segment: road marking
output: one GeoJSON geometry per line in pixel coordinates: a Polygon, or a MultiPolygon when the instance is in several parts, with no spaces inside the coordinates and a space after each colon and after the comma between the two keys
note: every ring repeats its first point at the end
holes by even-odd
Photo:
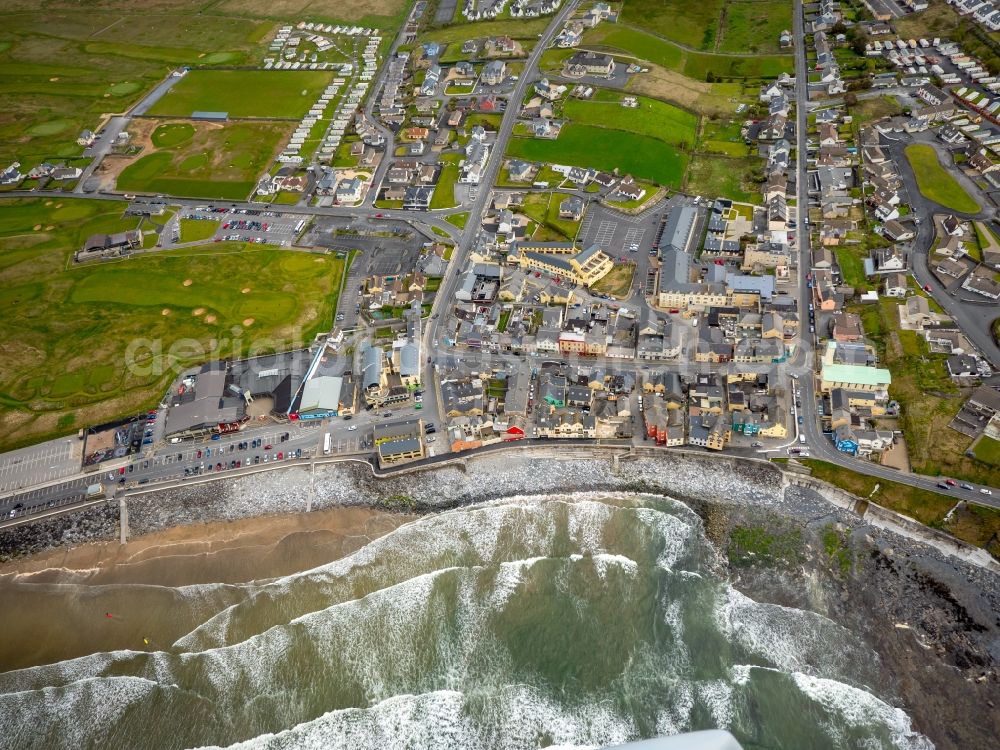
{"type": "Polygon", "coordinates": [[[602,220],[599,224],[592,243],[604,247],[609,246],[617,228],[617,222],[602,220]]]}

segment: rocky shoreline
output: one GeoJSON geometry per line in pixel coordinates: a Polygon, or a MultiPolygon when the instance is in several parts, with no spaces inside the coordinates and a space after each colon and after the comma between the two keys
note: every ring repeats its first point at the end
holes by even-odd
{"type": "MultiPolygon", "coordinates": [[[[667,494],[687,503],[699,514],[736,589],[756,600],[817,611],[859,634],[882,656],[886,682],[878,689],[896,697],[913,719],[914,728],[931,738],[939,748],[989,748],[1000,731],[1000,590],[1000,575],[945,554],[929,545],[874,526],[823,498],[816,490],[790,484],[781,469],[771,464],[677,454],[669,459],[641,458],[612,464],[607,455],[595,450],[559,456],[527,451],[490,455],[435,469],[377,480],[363,464],[334,464],[317,469],[316,475],[298,468],[238,478],[230,484],[214,482],[128,498],[131,535],[135,536],[179,525],[246,518],[355,504],[431,513],[501,497],[583,491],[623,491],[667,494]]],[[[0,532],[0,559],[10,559],[63,546],[117,539],[118,507],[108,504],[74,516],[0,532]]]]}

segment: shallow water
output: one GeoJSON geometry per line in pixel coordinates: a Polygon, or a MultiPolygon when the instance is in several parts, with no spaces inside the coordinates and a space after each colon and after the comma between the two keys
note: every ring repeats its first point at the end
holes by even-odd
{"type": "Polygon", "coordinates": [[[283,748],[534,748],[554,745],[595,747],[643,737],[711,727],[729,728],[746,747],[930,748],[928,740],[911,731],[908,716],[888,702],[877,655],[844,628],[814,613],[754,602],[731,588],[721,576],[697,515],[678,502],[652,496],[581,494],[569,496],[517,497],[416,519],[329,563],[259,583],[159,586],[154,604],[135,583],[120,587],[126,611],[148,610],[149,643],[0,674],[0,748],[245,746],[283,748]]]}

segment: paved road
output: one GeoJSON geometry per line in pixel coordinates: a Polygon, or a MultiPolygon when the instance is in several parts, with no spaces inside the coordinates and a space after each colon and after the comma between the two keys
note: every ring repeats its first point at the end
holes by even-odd
{"type": "MultiPolygon", "coordinates": [[[[919,190],[911,167],[904,153],[905,146],[910,143],[910,138],[882,136],[883,147],[893,159],[898,168],[913,214],[923,219],[917,227],[917,235],[913,242],[914,255],[911,259],[911,265],[914,276],[921,286],[930,286],[932,295],[945,311],[959,326],[972,343],[980,350],[996,371],[1000,369],[1000,350],[993,338],[991,331],[991,322],[998,316],[996,303],[982,298],[982,302],[965,300],[957,294],[951,294],[929,269],[928,262],[935,239],[935,230],[932,215],[954,213],[961,218],[988,221],[995,215],[995,210],[991,208],[986,200],[981,198],[979,202],[984,205],[984,210],[975,214],[962,214],[944,208],[923,196],[919,190]]],[[[967,182],[973,196],[979,194],[978,188],[967,182]]]]}
{"type": "MultiPolygon", "coordinates": [[[[398,220],[412,224],[425,224],[439,229],[452,239],[457,239],[461,230],[445,220],[445,216],[467,210],[461,207],[428,213],[388,209],[377,209],[369,207],[315,206],[281,206],[239,201],[240,202],[215,201],[158,194],[157,199],[173,205],[190,208],[208,205],[225,206],[256,211],[271,211],[282,215],[346,217],[351,218],[366,218],[375,224],[379,218],[398,220]]],[[[0,200],[18,198],[42,198],[58,196],[58,193],[19,190],[0,193],[0,200]]],[[[101,192],[78,195],[76,198],[95,200],[122,200],[122,194],[101,192]]]]}
{"type": "MultiPolygon", "coordinates": [[[[854,471],[928,490],[940,492],[1000,509],[1000,489],[993,488],[994,496],[988,496],[959,489],[943,492],[937,486],[938,478],[900,472],[865,460],[861,460],[836,450],[831,440],[821,432],[813,385],[809,377],[799,377],[803,393],[801,413],[803,423],[800,429],[805,436],[812,456],[854,471]]],[[[796,87],[797,111],[796,126],[798,143],[806,143],[807,107],[801,105],[808,100],[806,64],[804,44],[796,46],[796,87]]],[[[800,232],[799,301],[802,318],[806,316],[811,297],[805,277],[810,267],[810,232],[800,232]]],[[[797,205],[808,212],[807,149],[797,149],[797,205]]],[[[802,0],[795,0],[794,37],[803,40],[802,0]]],[[[803,336],[806,360],[816,366],[815,346],[803,336]]],[[[930,216],[926,206],[914,205],[915,213],[930,216]]],[[[799,227],[804,227],[805,214],[799,216],[799,227]]],[[[931,224],[926,221],[920,225],[923,231],[931,224]]],[[[918,196],[919,191],[911,191],[911,198],[918,196]]]]}
{"type": "Polygon", "coordinates": [[[185,469],[200,475],[214,474],[216,465],[222,464],[217,473],[233,472],[229,464],[239,460],[245,467],[288,460],[289,451],[301,450],[303,456],[323,455],[323,440],[326,433],[331,433],[332,450],[330,455],[368,452],[363,443],[372,439],[372,427],[377,421],[401,419],[415,414],[412,406],[406,409],[391,409],[392,417],[387,418],[381,413],[363,411],[350,420],[341,419],[285,424],[270,423],[249,427],[237,434],[217,440],[184,441],[163,446],[153,455],[136,455],[127,460],[107,462],[100,470],[83,474],[78,471],[60,481],[0,497],[0,526],[19,520],[32,513],[77,504],[83,500],[86,489],[89,485],[99,482],[109,489],[125,486],[139,486],[140,482],[156,483],[185,478],[185,469]],[[251,443],[256,440],[260,441],[257,447],[238,448],[241,443],[251,443]],[[289,437],[285,440],[280,439],[286,432],[289,437]]]}
{"type": "MultiPolygon", "coordinates": [[[[322,453],[323,434],[330,432],[335,452],[354,453],[371,434],[372,425],[385,416],[364,411],[351,421],[339,420],[317,425],[267,426],[245,430],[237,436],[194,446],[190,443],[167,447],[156,457],[125,464],[125,473],[108,478],[106,471],[98,475],[107,485],[117,485],[122,476],[127,483],[171,481],[184,477],[184,469],[206,471],[208,464],[253,460],[266,452],[272,462],[276,453],[302,449],[304,455],[322,453]],[[231,446],[261,438],[261,447],[241,450],[231,446]],[[277,436],[288,431],[290,439],[282,444],[277,436]]],[[[811,379],[815,358],[813,343],[807,339],[784,373],[797,375],[802,390],[801,429],[813,456],[861,473],[937,492],[937,478],[906,474],[843,454],[821,433],[811,379]]],[[[517,107],[510,107],[504,117],[476,200],[459,210],[471,210],[469,225],[460,237],[457,251],[424,332],[425,348],[431,362],[443,354],[427,344],[438,337],[439,313],[449,301],[478,231],[478,219],[485,207],[516,118],[517,107]]],[[[0,499],[0,525],[18,522],[27,509],[66,506],[80,503],[85,486],[95,481],[94,475],[69,477],[50,486],[0,499]]],[[[456,238],[458,229],[433,215],[387,210],[377,212],[372,208],[296,207],[282,210],[290,214],[365,217],[377,223],[376,212],[387,218],[432,224],[456,238]]],[[[577,3],[572,1],[553,19],[527,62],[510,101],[519,101],[536,70],[542,53],[577,3]]],[[[805,317],[810,298],[805,276],[809,266],[810,238],[806,232],[800,233],[799,293],[800,307],[805,317]]],[[[801,105],[808,100],[804,49],[800,46],[796,52],[796,98],[801,105]]],[[[797,151],[798,205],[807,209],[806,149],[797,151]]],[[[943,494],[960,495],[965,499],[1000,508],[1000,489],[992,497],[955,489],[943,494]]],[[[425,389],[425,408],[419,415],[433,422],[439,409],[434,389],[425,389]]],[[[805,142],[807,106],[798,106],[796,127],[800,144],[805,142]]],[[[796,38],[802,38],[801,0],[796,0],[794,25],[796,38]]],[[[392,409],[391,420],[418,415],[412,406],[404,410],[392,409]]],[[[206,204],[205,200],[171,199],[173,203],[189,206],[206,204]]],[[[502,356],[497,358],[524,366],[525,358],[502,356]]],[[[258,209],[259,205],[239,203],[235,206],[258,209]]],[[[111,199],[119,196],[93,195],[93,199],[111,199]]],[[[37,197],[38,193],[23,192],[19,194],[37,197]]],[[[432,382],[428,368],[425,383],[432,382]]],[[[446,439],[437,447],[444,452],[446,439]]],[[[689,363],[678,363],[676,367],[689,367],[689,363]]],[[[441,452],[431,461],[442,460],[441,452]]],[[[19,193],[6,193],[11,198],[19,193]]],[[[803,215],[799,225],[804,227],[803,215]]]]}
{"type": "Polygon", "coordinates": [[[93,157],[91,161],[83,171],[73,192],[78,194],[83,193],[87,181],[93,174],[104,158],[110,151],[120,133],[126,130],[133,116],[142,115],[147,111],[176,83],[181,80],[181,76],[175,76],[172,71],[167,77],[123,115],[112,116],[105,125],[101,135],[89,150],[93,157]]]}
{"type": "MultiPolygon", "coordinates": [[[[574,11],[580,0],[570,0],[551,20],[532,51],[508,100],[510,104],[506,108],[474,201],[463,208],[469,212],[469,218],[436,299],[434,312],[443,313],[443,308],[453,297],[460,276],[459,271],[466,267],[469,253],[481,228],[480,219],[490,197],[492,187],[496,182],[505,151],[513,130],[525,94],[538,69],[538,65],[544,52],[562,27],[565,21],[574,11]]],[[[439,339],[438,328],[445,316],[440,314],[427,328],[428,339],[439,339]]]]}

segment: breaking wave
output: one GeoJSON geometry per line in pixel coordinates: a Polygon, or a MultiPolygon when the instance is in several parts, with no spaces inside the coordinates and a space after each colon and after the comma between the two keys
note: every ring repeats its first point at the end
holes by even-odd
{"type": "Polygon", "coordinates": [[[242,586],[235,604],[207,607],[205,621],[164,650],[107,652],[0,675],[0,748],[99,748],[137,746],[154,736],[160,747],[331,748],[482,748],[599,747],[643,737],[714,727],[726,727],[746,744],[795,747],[928,748],[931,743],[911,729],[908,716],[869,686],[877,683],[878,656],[847,630],[815,613],[754,602],[722,581],[698,517],[688,507],[660,496],[578,494],[515,497],[418,519],[335,562],[264,583],[242,586]]]}

